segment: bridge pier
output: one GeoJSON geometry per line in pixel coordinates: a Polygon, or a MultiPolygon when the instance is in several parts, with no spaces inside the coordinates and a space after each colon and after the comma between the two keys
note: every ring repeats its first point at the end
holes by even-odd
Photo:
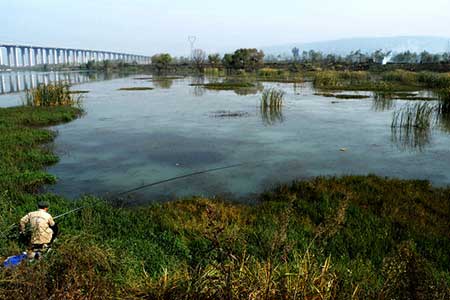
{"type": "Polygon", "coordinates": [[[32,58],[33,56],[33,48],[29,47],[31,48],[28,48],[28,58],[29,66],[31,67],[33,64],[32,58]]]}
{"type": "Polygon", "coordinates": [[[38,47],[27,45],[16,45],[0,44],[0,65],[6,66],[14,68],[29,67],[38,65],[51,64],[56,65],[60,64],[71,65],[84,64],[90,61],[100,62],[105,61],[112,61],[129,63],[146,64],[151,62],[149,57],[141,55],[114,52],[67,48],[42,47],[38,47]]]}

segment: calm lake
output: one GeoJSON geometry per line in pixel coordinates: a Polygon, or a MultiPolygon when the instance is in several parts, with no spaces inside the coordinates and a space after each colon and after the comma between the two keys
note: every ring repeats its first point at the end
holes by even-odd
{"type": "MultiPolygon", "coordinates": [[[[371,98],[359,100],[335,99],[316,95],[311,83],[291,84],[259,82],[257,88],[244,91],[214,91],[191,85],[220,79],[216,78],[204,79],[189,77],[174,79],[155,78],[142,80],[152,75],[135,75],[122,78],[111,76],[102,81],[74,82],[73,90],[85,90],[83,106],[87,114],[74,122],[53,127],[59,133],[53,146],[61,161],[47,170],[58,177],[58,183],[47,190],[74,198],[84,194],[109,195],[142,185],[193,172],[245,162],[249,165],[196,176],[156,186],[134,193],[133,198],[142,201],[165,200],[194,195],[205,196],[222,196],[241,201],[253,201],[257,194],[280,183],[288,183],[293,180],[325,175],[373,174],[384,176],[411,179],[427,179],[437,186],[450,184],[450,134],[436,127],[419,141],[410,141],[411,137],[392,132],[391,125],[394,110],[407,102],[402,100],[393,100],[387,104],[371,98]],[[262,114],[259,107],[262,88],[280,88],[286,93],[282,110],[270,115],[262,114]],[[154,87],[153,91],[118,91],[126,87],[154,87]]],[[[23,95],[19,93],[6,93],[0,96],[0,106],[18,105],[23,95]]],[[[4,75],[3,82],[11,80],[4,75]]]]}

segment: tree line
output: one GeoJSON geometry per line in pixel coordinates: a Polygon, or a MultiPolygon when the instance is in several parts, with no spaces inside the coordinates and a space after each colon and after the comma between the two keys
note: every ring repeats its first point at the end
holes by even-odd
{"type": "Polygon", "coordinates": [[[408,51],[397,53],[390,51],[377,50],[372,53],[364,53],[360,50],[353,51],[347,55],[327,54],[313,50],[300,52],[299,48],[293,47],[291,56],[271,55],[265,56],[263,51],[252,48],[244,48],[238,49],[232,53],[226,53],[223,56],[217,53],[207,54],[204,50],[196,49],[192,52],[191,57],[173,57],[167,53],[157,54],[152,57],[152,63],[156,69],[160,71],[168,68],[169,64],[180,64],[191,65],[199,71],[203,72],[205,67],[218,68],[223,68],[227,70],[242,70],[250,72],[258,69],[264,66],[264,63],[301,63],[324,64],[346,64],[365,63],[384,64],[388,63],[409,64],[450,63],[450,53],[430,53],[426,51],[419,53],[408,51]]]}

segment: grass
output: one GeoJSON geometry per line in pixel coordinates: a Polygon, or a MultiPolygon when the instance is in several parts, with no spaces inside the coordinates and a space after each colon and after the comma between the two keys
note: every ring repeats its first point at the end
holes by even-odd
{"type": "Polygon", "coordinates": [[[203,85],[206,89],[215,90],[234,90],[239,89],[254,88],[255,84],[249,82],[243,81],[226,81],[222,82],[218,82],[208,83],[203,85]]]}
{"type": "Polygon", "coordinates": [[[41,84],[37,88],[26,91],[24,105],[31,106],[41,107],[58,106],[75,105],[79,105],[81,98],[72,96],[73,92],[69,90],[70,86],[67,84],[61,83],[56,84],[47,84],[49,85],[41,84]]]}
{"type": "Polygon", "coordinates": [[[124,91],[143,91],[152,90],[155,88],[149,87],[124,87],[126,88],[121,88],[117,90],[124,91]]]}
{"type": "Polygon", "coordinates": [[[393,118],[392,122],[391,127],[416,128],[421,129],[429,129],[432,125],[434,113],[434,107],[425,102],[422,103],[408,104],[399,110],[394,112],[393,118]]]}
{"type": "MultiPolygon", "coordinates": [[[[360,71],[320,71],[312,73],[313,79],[313,83],[316,88],[338,90],[353,90],[386,92],[390,91],[393,92],[404,91],[402,92],[415,91],[422,89],[441,89],[450,87],[450,75],[447,73],[443,74],[428,72],[412,72],[401,70],[397,70],[379,74],[360,71]]],[[[413,100],[421,100],[419,99],[410,99],[413,100]]]]}
{"type": "Polygon", "coordinates": [[[261,98],[260,109],[261,115],[264,123],[268,125],[272,125],[278,122],[282,122],[283,120],[282,109],[285,92],[281,90],[277,89],[267,89],[263,91],[261,98]]]}
{"type": "Polygon", "coordinates": [[[389,179],[372,176],[321,177],[279,186],[260,195],[258,205],[238,204],[217,199],[193,198],[139,207],[126,207],[119,201],[108,203],[96,198],[86,197],[74,201],[52,194],[38,194],[42,185],[55,182],[55,178],[42,170],[45,166],[56,162],[58,158],[42,145],[51,142],[56,134],[40,127],[73,120],[82,113],[79,108],[67,106],[0,108],[0,231],[6,235],[0,234],[0,257],[16,254],[24,247],[18,243],[16,230],[8,231],[9,225],[18,221],[22,215],[35,208],[37,200],[48,200],[51,205],[50,211],[54,216],[80,205],[89,205],[84,209],[60,219],[61,236],[45,260],[32,264],[26,264],[12,271],[0,270],[0,299],[280,299],[448,299],[450,295],[450,269],[448,223],[450,216],[450,188],[434,188],[427,181],[389,179]]]}
{"type": "Polygon", "coordinates": [[[261,81],[271,82],[292,83],[300,83],[304,82],[304,78],[303,78],[302,74],[296,73],[292,73],[288,71],[284,70],[269,68],[263,68],[257,71],[257,79],[261,81]]]}

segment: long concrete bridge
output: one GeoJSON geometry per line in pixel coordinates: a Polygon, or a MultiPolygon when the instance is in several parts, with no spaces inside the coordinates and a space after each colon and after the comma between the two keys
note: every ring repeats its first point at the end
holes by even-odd
{"type": "Polygon", "coordinates": [[[28,67],[47,64],[51,65],[66,64],[74,65],[87,63],[89,61],[103,61],[107,60],[114,61],[121,61],[130,63],[145,64],[151,63],[151,58],[147,56],[107,51],[68,48],[48,47],[25,45],[4,44],[0,43],[0,66],[6,66],[14,68],[28,67]]]}

